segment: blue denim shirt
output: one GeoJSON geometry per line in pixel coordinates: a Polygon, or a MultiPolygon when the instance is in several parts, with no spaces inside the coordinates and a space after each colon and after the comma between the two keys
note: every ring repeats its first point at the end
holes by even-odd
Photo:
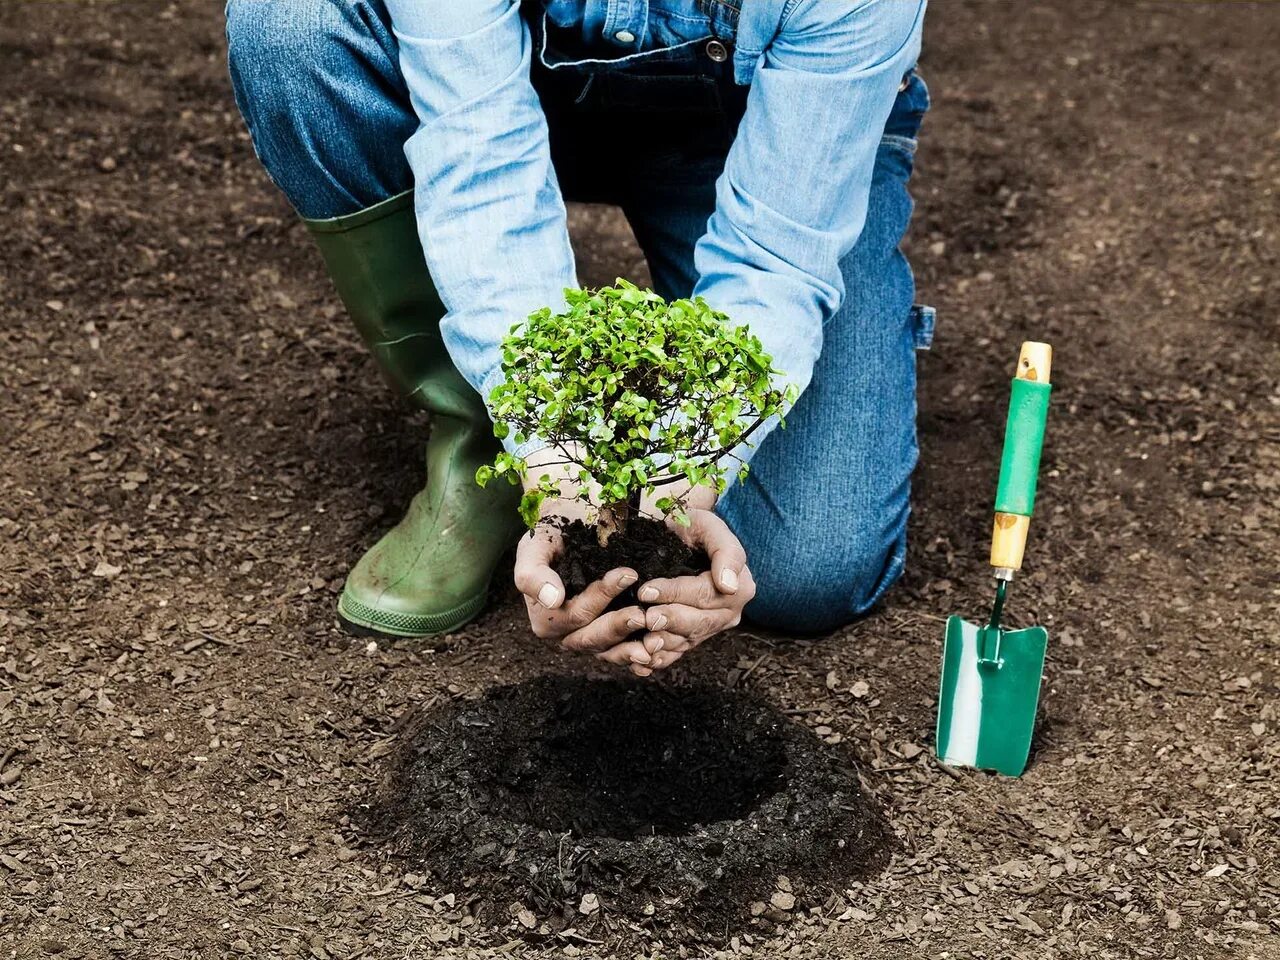
{"type": "MultiPolygon", "coordinates": [[[[584,46],[603,49],[612,63],[687,43],[700,43],[734,29],[734,79],[750,87],[747,108],[718,183],[716,210],[695,250],[696,294],[756,333],[789,382],[804,390],[822,346],[824,324],[837,310],[845,293],[839,262],[851,250],[864,225],[877,146],[903,76],[917,61],[926,0],[746,0],[739,5],[728,0],[543,0],[547,16],[557,27],[581,30],[584,46]]],[[[540,55],[516,0],[386,0],[400,48],[401,67],[421,126],[404,147],[415,178],[415,206],[427,263],[447,310],[442,333],[457,368],[486,398],[501,378],[499,344],[512,325],[540,307],[562,305],[564,288],[578,286],[561,192],[551,163],[547,124],[529,77],[532,58],[540,55]]]]}

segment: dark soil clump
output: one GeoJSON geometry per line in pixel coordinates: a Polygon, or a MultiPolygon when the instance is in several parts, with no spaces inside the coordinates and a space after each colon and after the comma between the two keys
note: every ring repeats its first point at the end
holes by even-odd
{"type": "MultiPolygon", "coordinates": [[[[674,577],[699,574],[710,569],[709,560],[704,552],[689,547],[660,521],[641,517],[631,520],[623,533],[615,534],[604,548],[600,546],[595,528],[575,519],[562,529],[565,549],[557,570],[563,580],[568,596],[574,596],[611,569],[630,566],[639,576],[636,587],[655,577],[674,577]]],[[[635,603],[635,586],[613,601],[615,609],[635,603]]]]}
{"type": "Polygon", "coordinates": [[[450,886],[471,891],[473,912],[492,923],[510,923],[510,910],[526,909],[523,928],[546,936],[568,927],[626,938],[645,926],[659,932],[675,927],[689,934],[725,933],[730,926],[771,926],[787,916],[775,907],[752,919],[749,904],[769,901],[779,875],[787,877],[799,904],[821,903],[832,889],[884,867],[892,839],[879,813],[860,789],[852,758],[754,698],[713,687],[545,677],[494,689],[477,701],[456,702],[421,718],[398,756],[392,776],[357,819],[370,834],[450,886]],[[599,909],[581,910],[586,895],[594,895],[599,909]]]}

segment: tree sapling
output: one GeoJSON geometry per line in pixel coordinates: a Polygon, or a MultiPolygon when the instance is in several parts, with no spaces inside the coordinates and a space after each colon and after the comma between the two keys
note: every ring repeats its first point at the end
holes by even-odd
{"type": "MultiPolygon", "coordinates": [[[[656,510],[676,523],[686,525],[685,502],[690,489],[702,485],[723,493],[730,469],[745,477],[748,468],[735,452],[765,423],[794,401],[795,390],[774,385],[779,373],[755,336],[697,298],[667,302],[656,294],[619,279],[612,288],[566,291],[567,311],[558,314],[545,307],[514,327],[503,343],[503,381],[489,396],[498,437],[513,436],[517,446],[535,438],[556,451],[552,464],[566,469],[570,479],[545,473],[525,493],[519,510],[530,529],[537,524],[547,497],[583,500],[595,509],[596,539],[603,550],[614,537],[627,542],[635,524],[652,524],[671,537],[661,522],[638,517],[642,497],[667,486],[678,488],[656,499],[656,510]]],[[[518,484],[529,469],[523,458],[503,451],[492,466],[480,467],[476,480],[483,485],[498,475],[518,484]]]]}

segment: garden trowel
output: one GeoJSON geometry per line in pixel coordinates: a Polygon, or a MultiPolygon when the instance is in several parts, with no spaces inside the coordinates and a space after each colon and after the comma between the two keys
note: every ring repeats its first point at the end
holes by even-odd
{"type": "Polygon", "coordinates": [[[1001,627],[1001,618],[1010,582],[1021,567],[1033,507],[1050,393],[1051,346],[1043,343],[1023,342],[1011,393],[997,493],[990,559],[996,581],[996,594],[990,620],[980,626],[953,615],[946,622],[936,733],[936,754],[943,763],[992,770],[1008,776],[1020,776],[1025,769],[1035,721],[1048,635],[1042,626],[1007,631],[1001,627]]]}

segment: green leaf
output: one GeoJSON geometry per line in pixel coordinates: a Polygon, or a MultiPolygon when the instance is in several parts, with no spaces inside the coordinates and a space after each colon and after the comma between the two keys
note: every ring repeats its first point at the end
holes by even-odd
{"type": "MultiPolygon", "coordinates": [[[[795,386],[774,387],[778,373],[757,337],[698,298],[667,301],[620,278],[613,286],[592,290],[566,290],[564,312],[539,309],[514,327],[502,345],[504,381],[490,393],[497,437],[540,437],[561,449],[576,451],[569,457],[578,499],[587,500],[595,488],[607,502],[628,502],[654,489],[653,478],[666,483],[677,477],[723,490],[729,468],[723,455],[741,443],[752,444],[750,433],[760,422],[783,413],[796,396],[795,386]]],[[[504,452],[496,456],[491,473],[477,472],[477,479],[505,474],[513,483],[526,472],[524,463],[504,452]]],[[[664,514],[684,516],[676,498],[663,496],[658,503],[664,514]]],[[[528,523],[542,504],[527,493],[520,508],[528,523]]],[[[564,495],[548,477],[536,487],[543,497],[564,495]]]]}
{"type": "Polygon", "coordinates": [[[547,495],[540,489],[533,489],[524,493],[519,506],[519,514],[529,529],[535,528],[540,518],[541,506],[547,495]]]}

